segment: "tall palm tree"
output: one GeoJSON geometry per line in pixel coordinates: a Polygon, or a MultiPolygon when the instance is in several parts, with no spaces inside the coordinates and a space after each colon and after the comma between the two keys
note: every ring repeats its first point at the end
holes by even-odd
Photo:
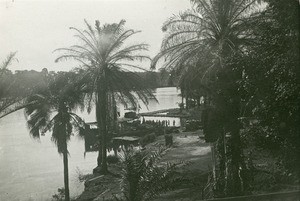
{"type": "Polygon", "coordinates": [[[130,103],[137,107],[137,99],[140,99],[143,103],[148,104],[148,96],[154,97],[150,90],[146,89],[138,76],[130,70],[134,69],[143,70],[133,61],[140,60],[151,59],[147,56],[139,53],[148,49],[148,44],[137,44],[125,46],[125,42],[131,37],[139,32],[131,29],[127,30],[124,28],[125,20],[121,20],[119,23],[109,24],[105,24],[101,26],[99,21],[96,21],[94,28],[85,21],[86,29],[82,31],[74,27],[70,28],[76,32],[75,37],[79,38],[80,45],[74,45],[69,48],[61,48],[56,50],[64,52],[55,60],[58,61],[65,59],[73,59],[81,63],[80,69],[83,74],[82,78],[86,81],[86,86],[91,92],[87,94],[89,109],[94,97],[96,108],[96,117],[98,126],[101,145],[101,150],[99,150],[98,163],[102,173],[108,173],[107,164],[106,160],[107,152],[106,148],[108,128],[110,119],[108,114],[110,109],[109,104],[112,96],[116,100],[125,104],[130,103]]]}
{"type": "Polygon", "coordinates": [[[40,138],[40,132],[44,133],[48,131],[52,131],[52,140],[57,146],[59,153],[63,155],[64,175],[65,200],[70,201],[69,188],[68,165],[68,150],[67,145],[70,138],[74,131],[74,129],[78,131],[84,124],[84,123],[79,116],[72,112],[74,110],[79,106],[83,107],[83,98],[81,88],[79,85],[75,86],[70,84],[71,78],[68,74],[64,73],[59,75],[53,80],[49,81],[50,83],[47,89],[31,96],[27,100],[28,104],[25,109],[25,111],[27,122],[31,135],[35,138],[40,138]]]}
{"type": "Polygon", "coordinates": [[[227,84],[235,80],[233,71],[227,67],[226,59],[234,54],[246,52],[247,45],[251,45],[254,41],[251,30],[248,23],[256,18],[256,0],[230,0],[226,1],[214,0],[190,0],[194,5],[193,9],[184,12],[171,18],[163,24],[163,29],[166,33],[162,45],[160,53],[153,59],[152,68],[155,68],[158,62],[161,58],[165,58],[167,62],[164,65],[165,68],[175,69],[181,73],[184,79],[191,71],[193,76],[189,80],[200,79],[205,87],[221,87],[222,93],[215,93],[213,89],[206,90],[214,93],[209,95],[214,97],[214,103],[219,109],[220,115],[224,115],[224,126],[226,126],[232,137],[232,150],[233,178],[237,194],[242,191],[241,187],[240,168],[242,157],[239,129],[239,106],[240,102],[239,97],[230,96],[230,103],[223,94],[231,96],[229,92],[233,85],[227,84]]]}

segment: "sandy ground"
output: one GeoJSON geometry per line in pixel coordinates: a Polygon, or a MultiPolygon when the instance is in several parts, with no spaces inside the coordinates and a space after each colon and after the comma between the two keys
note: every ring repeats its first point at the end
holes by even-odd
{"type": "MultiPolygon", "coordinates": [[[[211,168],[211,158],[210,149],[209,145],[199,138],[200,131],[196,132],[189,132],[174,134],[174,143],[173,147],[169,148],[166,152],[162,159],[163,163],[172,162],[170,163],[184,162],[182,166],[179,170],[182,175],[189,180],[189,183],[182,184],[175,190],[162,195],[154,201],[186,201],[199,200],[202,196],[202,190],[207,181],[207,175],[211,168]]],[[[158,138],[157,145],[164,145],[164,139],[162,135],[159,140],[158,138]]]]}
{"type": "MultiPolygon", "coordinates": [[[[188,132],[173,134],[173,139],[174,143],[172,147],[166,149],[161,160],[162,164],[169,162],[172,163],[180,163],[182,164],[179,170],[179,174],[183,175],[189,182],[178,186],[175,190],[160,196],[156,201],[163,201],[196,200],[201,198],[202,189],[207,181],[207,175],[211,167],[211,157],[209,145],[199,138],[200,131],[195,132],[188,132]]],[[[114,194],[120,193],[119,184],[120,177],[115,175],[108,175],[106,176],[96,178],[90,182],[87,182],[88,187],[78,200],[89,200],[100,201],[114,194]]],[[[155,142],[147,145],[145,149],[152,151],[158,150],[160,147],[165,148],[165,141],[164,136],[159,136],[155,142]]],[[[109,169],[116,174],[119,170],[117,166],[110,166],[109,169]]]]}

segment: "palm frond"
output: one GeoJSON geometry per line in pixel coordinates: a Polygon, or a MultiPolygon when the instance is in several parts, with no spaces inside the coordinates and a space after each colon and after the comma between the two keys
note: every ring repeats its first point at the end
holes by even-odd
{"type": "Polygon", "coordinates": [[[175,170],[178,164],[168,164],[165,166],[161,166],[157,164],[162,155],[163,150],[153,153],[138,151],[140,152],[126,151],[122,157],[123,163],[121,186],[124,198],[128,201],[152,200],[152,199],[157,197],[161,194],[170,190],[174,188],[179,180],[179,178],[175,176],[175,170]]]}
{"type": "Polygon", "coordinates": [[[12,113],[22,109],[25,108],[28,104],[27,105],[24,99],[19,100],[14,98],[10,100],[5,100],[1,101],[0,108],[0,119],[12,113]]]}
{"type": "Polygon", "coordinates": [[[45,129],[50,121],[50,117],[52,108],[51,107],[49,103],[49,100],[47,96],[49,94],[37,94],[32,96],[27,99],[28,104],[25,108],[25,114],[27,118],[27,124],[31,133],[33,137],[38,138],[39,138],[39,132],[41,129],[45,129]]]}
{"type": "MultiPolygon", "coordinates": [[[[151,69],[155,68],[159,61],[164,58],[163,67],[169,70],[175,70],[181,73],[180,83],[188,81],[185,77],[189,77],[187,69],[191,70],[195,76],[196,73],[202,79],[211,74],[217,72],[219,68],[224,68],[223,62],[227,56],[236,52],[243,52],[246,46],[253,44],[255,42],[249,29],[249,22],[257,16],[253,10],[255,4],[255,0],[231,0],[227,1],[209,0],[191,0],[195,7],[172,17],[164,23],[163,28],[165,35],[161,47],[161,51],[154,58],[151,63],[151,69]],[[190,69],[189,66],[195,66],[190,69]],[[208,56],[206,52],[210,53],[208,56]]],[[[195,78],[189,78],[191,83],[195,78]]]]}
{"type": "Polygon", "coordinates": [[[7,57],[2,63],[0,66],[0,75],[1,77],[7,67],[14,61],[18,61],[15,57],[15,56],[17,52],[14,52],[10,53],[7,57]]]}
{"type": "Polygon", "coordinates": [[[70,139],[70,135],[72,131],[72,124],[71,126],[69,122],[64,122],[64,119],[61,118],[62,114],[59,114],[55,116],[55,119],[53,124],[52,135],[51,139],[56,145],[59,153],[64,153],[66,150],[67,152],[67,143],[70,139]]]}

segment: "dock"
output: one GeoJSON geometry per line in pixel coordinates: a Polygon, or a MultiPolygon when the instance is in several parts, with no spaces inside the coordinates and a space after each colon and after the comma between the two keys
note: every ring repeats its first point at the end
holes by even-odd
{"type": "Polygon", "coordinates": [[[151,112],[139,113],[140,116],[144,116],[147,117],[145,116],[158,117],[168,117],[183,118],[187,118],[191,116],[189,114],[181,113],[179,108],[170,108],[172,109],[167,109],[159,110],[151,112]]]}

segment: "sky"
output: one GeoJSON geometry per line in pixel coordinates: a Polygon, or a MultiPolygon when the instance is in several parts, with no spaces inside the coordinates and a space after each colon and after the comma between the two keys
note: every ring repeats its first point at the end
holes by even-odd
{"type": "MultiPolygon", "coordinates": [[[[178,14],[183,11],[191,7],[190,0],[92,0],[71,0],[38,0],[34,1],[30,0],[0,0],[0,62],[2,62],[10,52],[17,51],[16,57],[18,61],[13,62],[9,69],[13,71],[18,70],[33,70],[40,71],[45,68],[56,71],[67,71],[78,65],[77,63],[70,61],[55,63],[54,60],[58,57],[59,53],[53,51],[58,48],[71,46],[78,43],[74,37],[75,32],[69,29],[69,27],[75,27],[81,29],[85,28],[84,19],[86,19],[90,24],[94,24],[95,20],[99,20],[101,24],[110,23],[117,23],[122,19],[126,20],[125,28],[143,31],[135,36],[131,42],[142,43],[146,43],[150,45],[148,55],[152,57],[156,55],[159,51],[163,35],[161,28],[163,23],[174,14],[178,14]]],[[[140,64],[145,68],[149,68],[149,64],[140,64]]]]}

